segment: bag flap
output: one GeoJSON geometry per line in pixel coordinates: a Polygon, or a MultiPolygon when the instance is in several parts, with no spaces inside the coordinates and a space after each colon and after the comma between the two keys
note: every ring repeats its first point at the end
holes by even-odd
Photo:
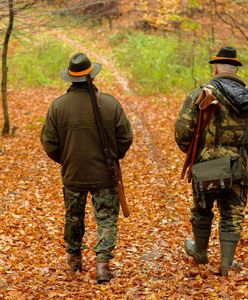
{"type": "Polygon", "coordinates": [[[230,156],[228,156],[221,158],[207,161],[198,163],[192,166],[192,176],[193,176],[195,180],[199,181],[210,180],[217,180],[221,178],[227,178],[232,177],[231,168],[231,160],[230,156]]]}

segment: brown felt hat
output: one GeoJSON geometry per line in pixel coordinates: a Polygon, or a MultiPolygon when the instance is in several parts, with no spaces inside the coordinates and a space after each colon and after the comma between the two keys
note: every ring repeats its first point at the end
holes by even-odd
{"type": "Polygon", "coordinates": [[[70,59],[68,68],[64,69],[60,74],[62,79],[68,82],[82,82],[86,81],[86,75],[90,74],[91,78],[93,78],[100,72],[102,67],[101,64],[95,63],[96,62],[91,62],[87,56],[83,53],[78,53],[73,55],[70,59]]]}
{"type": "Polygon", "coordinates": [[[217,55],[212,58],[209,62],[211,64],[218,64],[216,63],[224,64],[228,64],[236,66],[242,66],[242,64],[237,57],[237,53],[235,48],[229,47],[224,47],[220,49],[217,55]]]}

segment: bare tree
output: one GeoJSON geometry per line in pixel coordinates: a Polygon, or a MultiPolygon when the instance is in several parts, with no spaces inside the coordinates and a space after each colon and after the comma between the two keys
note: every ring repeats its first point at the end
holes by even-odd
{"type": "MultiPolygon", "coordinates": [[[[14,24],[15,16],[28,9],[34,5],[36,1],[18,1],[8,0],[2,0],[0,3],[0,7],[1,11],[0,16],[0,20],[3,19],[8,18],[7,27],[5,31],[5,35],[3,43],[2,54],[2,79],[1,86],[2,102],[4,121],[2,131],[3,136],[9,135],[10,131],[10,124],[8,108],[7,93],[8,65],[7,67],[8,55],[8,50],[10,38],[12,33],[14,24]]],[[[4,30],[4,28],[1,29],[4,30]]]]}
{"type": "Polygon", "coordinates": [[[8,27],[6,31],[3,45],[2,56],[2,80],[1,84],[2,100],[3,113],[4,117],[4,122],[2,132],[3,135],[8,135],[10,130],[9,116],[7,98],[7,61],[8,47],[9,41],[13,28],[14,21],[14,17],[13,0],[9,0],[9,7],[8,5],[9,13],[9,18],[8,27]]]}

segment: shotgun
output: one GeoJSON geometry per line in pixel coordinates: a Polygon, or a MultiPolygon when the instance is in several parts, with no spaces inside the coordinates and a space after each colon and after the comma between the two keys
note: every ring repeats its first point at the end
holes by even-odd
{"type": "Polygon", "coordinates": [[[212,91],[208,88],[203,88],[201,93],[197,99],[195,103],[199,106],[199,111],[196,130],[191,141],[187,154],[182,171],[181,175],[181,179],[183,179],[185,175],[187,169],[188,167],[187,175],[189,184],[191,181],[191,171],[192,167],[195,162],[196,154],[198,146],[201,136],[203,133],[210,120],[210,119],[217,109],[220,108],[220,103],[212,93],[212,91]],[[205,119],[204,116],[204,112],[205,114],[205,119]]]}
{"type": "Polygon", "coordinates": [[[126,200],[123,182],[122,177],[121,169],[118,160],[117,162],[112,158],[108,142],[106,133],[103,122],[99,105],[97,99],[96,93],[94,90],[92,80],[90,75],[86,75],[86,80],[88,85],[89,93],[91,100],[94,113],[97,127],[99,134],[108,170],[110,171],[114,183],[117,189],[117,193],[124,216],[124,217],[128,217],[130,214],[129,206],[126,200]]]}

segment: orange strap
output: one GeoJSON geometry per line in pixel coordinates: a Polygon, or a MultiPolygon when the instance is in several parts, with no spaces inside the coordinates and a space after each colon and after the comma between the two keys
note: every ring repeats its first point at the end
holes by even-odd
{"type": "Polygon", "coordinates": [[[200,109],[197,124],[197,126],[194,139],[192,151],[191,156],[191,160],[188,167],[188,172],[187,174],[188,178],[188,182],[192,181],[191,180],[191,170],[193,165],[195,161],[196,155],[197,150],[200,137],[201,137],[202,131],[203,114],[204,112],[205,111],[201,110],[200,109]]]}
{"type": "Polygon", "coordinates": [[[77,77],[89,74],[93,69],[93,65],[91,65],[88,69],[78,72],[74,72],[70,70],[68,70],[68,73],[73,76],[77,77]]]}
{"type": "Polygon", "coordinates": [[[234,58],[222,57],[216,56],[211,59],[216,60],[224,60],[222,59],[228,60],[232,60],[239,61],[239,58],[234,58]]]}

